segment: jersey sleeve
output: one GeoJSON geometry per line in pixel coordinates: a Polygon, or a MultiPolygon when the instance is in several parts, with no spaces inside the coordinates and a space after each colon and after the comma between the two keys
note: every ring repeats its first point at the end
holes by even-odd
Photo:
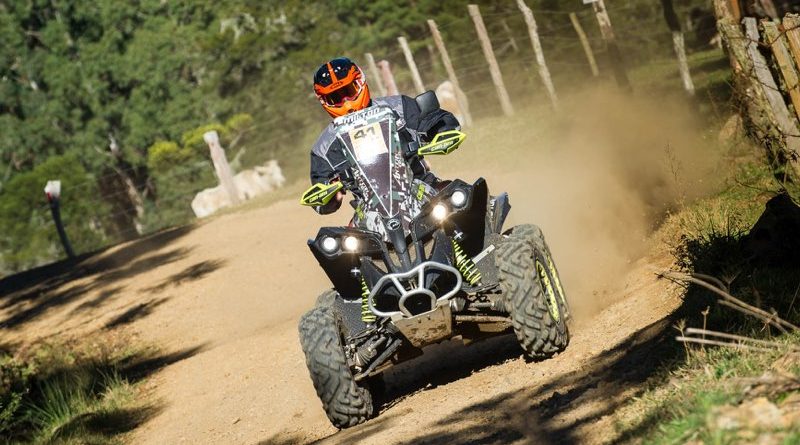
{"type": "MultiPolygon", "coordinates": [[[[328,183],[334,177],[335,173],[334,169],[326,159],[313,152],[311,153],[310,170],[310,176],[311,184],[322,183],[328,183]]],[[[320,214],[329,214],[338,210],[342,202],[336,199],[332,199],[328,204],[321,206],[314,206],[313,209],[320,214]]]]}
{"type": "Polygon", "coordinates": [[[310,158],[310,181],[312,185],[318,183],[327,183],[334,175],[334,169],[326,159],[312,152],[310,158]]]}

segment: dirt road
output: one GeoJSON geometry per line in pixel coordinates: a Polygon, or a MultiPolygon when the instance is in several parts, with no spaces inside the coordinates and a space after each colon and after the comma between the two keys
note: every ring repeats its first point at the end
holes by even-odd
{"type": "Polygon", "coordinates": [[[432,347],[421,360],[388,371],[387,394],[376,420],[340,433],[328,423],[311,384],[297,338],[297,321],[328,283],[304,244],[321,225],[340,225],[348,219],[346,212],[322,218],[288,200],[255,210],[225,215],[190,228],[169,231],[143,241],[120,246],[84,262],[75,279],[18,291],[0,301],[0,322],[5,329],[3,343],[23,343],[54,336],[89,336],[118,329],[167,351],[163,368],[144,383],[144,391],[152,396],[155,408],[150,418],[127,437],[132,444],[304,443],[320,440],[324,443],[590,443],[606,441],[613,430],[609,415],[638,389],[640,384],[653,370],[646,359],[668,335],[670,316],[681,303],[677,291],[654,278],[653,269],[668,266],[670,257],[644,240],[652,223],[646,194],[637,194],[625,175],[608,176],[589,151],[567,169],[532,176],[534,166],[542,171],[542,158],[531,156],[511,168],[509,159],[477,156],[473,173],[458,167],[458,154],[442,173],[475,180],[479,171],[492,186],[512,192],[511,224],[534,221],[543,227],[564,276],[565,287],[578,315],[572,330],[573,340],[566,352],[540,363],[526,363],[510,335],[465,348],[455,341],[432,347]]]}
{"type": "MultiPolygon", "coordinates": [[[[312,256],[300,247],[320,222],[288,201],[270,207],[216,219],[127,262],[123,260],[125,248],[105,254],[106,261],[120,259],[119,265],[50,291],[50,298],[68,297],[25,320],[18,318],[19,337],[31,338],[32,332],[53,336],[53,326],[59,326],[58,335],[81,335],[120,325],[180,358],[148,381],[160,412],[134,432],[129,443],[297,443],[326,438],[331,443],[357,440],[364,443],[398,443],[428,437],[432,443],[472,440],[490,434],[488,443],[524,442],[532,434],[560,435],[561,430],[584,440],[597,426],[585,420],[597,421],[636,388],[626,388],[618,375],[603,376],[628,348],[620,345],[672,311],[679,300],[664,293],[663,283],[656,283],[648,265],[666,260],[649,258],[632,271],[626,288],[618,293],[597,293],[605,302],[619,300],[594,316],[583,318],[573,328],[574,338],[567,352],[541,363],[525,363],[510,335],[466,348],[454,341],[431,349],[421,362],[395,368],[387,376],[389,398],[377,420],[339,434],[327,421],[308,377],[297,338],[296,319],[313,304],[316,294],[327,285],[312,256]],[[539,406],[550,407],[551,414],[540,413],[539,406]]],[[[25,313],[23,303],[2,315],[25,313]]]]}

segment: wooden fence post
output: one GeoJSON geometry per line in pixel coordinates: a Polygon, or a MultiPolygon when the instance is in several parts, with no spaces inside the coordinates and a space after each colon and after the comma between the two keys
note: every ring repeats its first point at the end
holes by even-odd
{"type": "Polygon", "coordinates": [[[713,5],[715,12],[715,17],[719,20],[725,18],[730,18],[737,23],[741,20],[741,15],[739,7],[738,0],[713,0],[713,5]]]}
{"type": "Polygon", "coordinates": [[[534,16],[531,10],[523,0],[517,0],[518,7],[523,14],[528,28],[531,41],[536,58],[540,77],[547,91],[549,97],[555,110],[559,109],[558,99],[552,81],[549,70],[546,64],[534,16]]]}
{"type": "Polygon", "coordinates": [[[240,203],[238,190],[233,180],[231,169],[219,140],[219,134],[215,131],[210,131],[203,134],[204,140],[209,147],[212,161],[221,186],[227,192],[231,205],[235,205],[240,203]]]}
{"type": "Polygon", "coordinates": [[[56,226],[58,235],[64,249],[69,259],[75,259],[75,254],[65,230],[61,216],[60,210],[61,180],[48,180],[44,189],[50,208],[52,217],[56,226]]]}
{"type": "Polygon", "coordinates": [[[464,126],[472,126],[472,118],[469,109],[468,101],[460,87],[460,85],[451,62],[448,52],[434,20],[430,19],[427,22],[433,36],[434,41],[441,56],[442,61],[450,81],[453,85],[455,90],[456,98],[464,118],[464,126]]]}
{"type": "Polygon", "coordinates": [[[756,19],[752,17],[747,17],[743,19],[746,35],[749,40],[747,43],[747,51],[753,62],[754,73],[763,90],[768,102],[772,109],[778,127],[786,139],[788,148],[796,153],[800,154],[800,135],[798,132],[795,120],[790,117],[788,110],[782,96],[763,56],[759,51],[758,47],[759,43],[759,36],[756,19]]]}
{"type": "Polygon", "coordinates": [[[589,41],[575,13],[570,13],[569,16],[573,26],[580,40],[590,66],[593,76],[595,77],[599,76],[599,72],[595,58],[589,41]]]}
{"type": "Polygon", "coordinates": [[[690,73],[687,59],[685,49],[684,35],[681,29],[681,26],[673,6],[672,0],[661,0],[664,16],[668,26],[672,33],[673,44],[676,55],[678,59],[679,70],[683,83],[685,91],[692,97],[695,93],[695,88],[690,73]]]}
{"type": "Polygon", "coordinates": [[[623,90],[631,92],[632,88],[625,69],[622,57],[616,42],[615,36],[607,10],[604,4],[603,0],[594,0],[592,4],[600,29],[603,38],[605,42],[617,83],[623,90]]]}
{"type": "Polygon", "coordinates": [[[778,66],[781,72],[787,90],[795,110],[795,114],[800,118],[800,91],[798,83],[798,74],[796,70],[787,46],[785,38],[782,32],[778,29],[778,25],[774,22],[767,20],[763,20],[762,23],[767,42],[769,43],[778,66]]]}
{"type": "Polygon", "coordinates": [[[677,31],[673,31],[672,34],[674,50],[678,59],[679,70],[683,83],[684,89],[690,96],[694,96],[695,92],[695,88],[691,76],[689,69],[688,62],[685,50],[685,41],[683,32],[677,31]]]}
{"type": "Polygon", "coordinates": [[[377,64],[379,68],[388,96],[398,95],[399,94],[394,77],[391,70],[389,61],[384,60],[380,60],[377,64]]]}
{"type": "Polygon", "coordinates": [[[771,0],[760,0],[762,8],[767,15],[768,16],[773,19],[779,19],[778,11],[773,1],[771,0]]]}
{"type": "MultiPolygon", "coordinates": [[[[387,91],[382,81],[380,72],[377,67],[373,55],[370,53],[365,53],[365,55],[370,73],[374,79],[374,83],[377,87],[376,93],[378,93],[382,96],[387,96],[387,91]]],[[[370,83],[372,82],[370,79],[370,83]]]]}
{"type": "Polygon", "coordinates": [[[397,38],[398,41],[401,47],[411,72],[413,81],[418,94],[425,92],[425,88],[421,78],[412,54],[408,45],[406,38],[401,36],[397,38]]]}
{"type": "Polygon", "coordinates": [[[800,16],[792,14],[784,16],[782,27],[785,32],[787,40],[788,40],[790,49],[796,64],[800,68],[800,16]]]}
{"type": "Polygon", "coordinates": [[[800,147],[795,121],[790,116],[781,94],[758,48],[759,43],[757,26],[754,18],[746,18],[747,37],[743,34],[741,26],[729,15],[718,19],[717,27],[730,56],[734,75],[734,91],[742,105],[742,118],[748,123],[746,127],[755,140],[764,148],[770,162],[786,162],[772,167],[781,168],[785,166],[784,175],[796,182],[800,176],[800,163],[793,160],[800,147]]]}
{"type": "Polygon", "coordinates": [[[469,13],[475,25],[482,47],[486,60],[489,65],[490,73],[498,95],[501,105],[503,111],[506,116],[512,116],[514,111],[504,84],[503,79],[492,48],[490,40],[481,15],[477,5],[471,4],[467,6],[469,13]]]}

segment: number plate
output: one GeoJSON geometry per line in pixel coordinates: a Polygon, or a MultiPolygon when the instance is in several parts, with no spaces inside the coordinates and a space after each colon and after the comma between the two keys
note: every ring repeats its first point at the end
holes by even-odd
{"type": "Polygon", "coordinates": [[[356,158],[363,161],[372,159],[377,156],[384,153],[388,153],[388,149],[380,127],[380,123],[375,123],[354,129],[349,132],[356,158]]]}

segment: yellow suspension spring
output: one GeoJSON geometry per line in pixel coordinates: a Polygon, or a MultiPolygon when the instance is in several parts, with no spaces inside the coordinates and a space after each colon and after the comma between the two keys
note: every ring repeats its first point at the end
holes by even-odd
{"type": "Polygon", "coordinates": [[[362,302],[361,315],[362,321],[366,323],[370,323],[375,322],[376,318],[375,314],[369,309],[368,300],[370,292],[364,279],[362,278],[361,282],[362,296],[362,302]]]}
{"type": "Polygon", "coordinates": [[[451,239],[452,241],[456,267],[461,273],[465,280],[471,285],[477,284],[481,280],[481,275],[474,262],[466,255],[461,247],[455,239],[451,239]]]}

